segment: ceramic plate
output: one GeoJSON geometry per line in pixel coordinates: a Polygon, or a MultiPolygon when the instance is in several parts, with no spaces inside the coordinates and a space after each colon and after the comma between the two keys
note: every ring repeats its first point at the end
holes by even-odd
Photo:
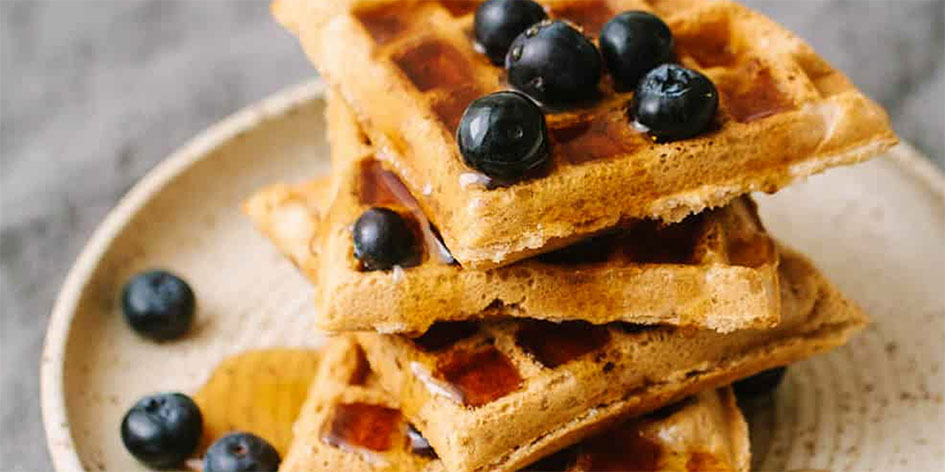
{"type": "MultiPolygon", "coordinates": [[[[50,322],[42,364],[42,406],[49,447],[57,470],[133,471],[143,469],[122,447],[117,428],[126,409],[142,394],[163,390],[195,391],[218,362],[230,354],[264,346],[316,346],[321,338],[312,327],[312,292],[303,279],[252,227],[239,211],[239,203],[256,188],[275,181],[300,181],[328,170],[328,150],[324,135],[323,86],[315,81],[279,94],[242,111],[206,131],[147,175],[111,212],[81,254],[63,286],[50,322]],[[199,305],[195,330],[184,339],[168,344],[151,343],[134,335],[123,322],[116,299],[123,282],[134,272],[159,266],[182,274],[195,288],[199,305]]],[[[945,177],[905,144],[867,164],[830,171],[771,196],[759,196],[763,216],[772,233],[810,255],[835,282],[873,316],[873,325],[844,348],[791,367],[785,382],[773,397],[744,405],[751,422],[755,470],[826,469],[838,471],[942,470],[945,466],[945,409],[943,405],[945,334],[945,177]]]]}

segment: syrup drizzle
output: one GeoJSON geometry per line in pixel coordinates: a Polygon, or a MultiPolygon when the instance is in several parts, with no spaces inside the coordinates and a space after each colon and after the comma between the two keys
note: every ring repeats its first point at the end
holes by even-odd
{"type": "Polygon", "coordinates": [[[642,147],[650,144],[645,135],[628,125],[625,111],[618,109],[591,118],[553,127],[549,130],[553,144],[553,153],[565,161],[574,164],[580,164],[591,161],[611,158],[615,156],[629,154],[642,147]]]}
{"type": "Polygon", "coordinates": [[[315,374],[320,356],[319,352],[313,350],[277,348],[244,352],[224,359],[214,370],[208,380],[193,397],[202,412],[204,423],[201,444],[197,452],[202,454],[208,446],[224,435],[236,430],[251,432],[268,440],[283,457],[292,439],[292,426],[307,396],[308,388],[315,374]]]}
{"type": "Polygon", "coordinates": [[[660,471],[660,461],[663,455],[663,449],[660,444],[646,437],[632,421],[594,437],[580,445],[577,461],[586,465],[586,470],[601,471],[660,471]]]}
{"type": "Polygon", "coordinates": [[[363,8],[355,12],[355,15],[377,44],[383,44],[387,43],[394,39],[406,30],[407,25],[402,17],[402,12],[384,5],[363,8]]]}
{"type": "Polygon", "coordinates": [[[408,210],[417,222],[427,254],[443,264],[454,264],[455,260],[438,235],[417,201],[396,174],[384,168],[380,161],[372,158],[361,163],[359,190],[359,198],[361,203],[366,205],[401,206],[408,210]]]}
{"type": "Polygon", "coordinates": [[[463,395],[456,387],[434,377],[428,369],[421,363],[415,361],[410,364],[411,371],[426,387],[428,391],[434,395],[444,397],[456,403],[461,403],[463,399],[463,395]]]}
{"type": "Polygon", "coordinates": [[[602,471],[640,471],[685,470],[689,472],[718,471],[733,470],[730,464],[711,454],[701,451],[678,451],[659,437],[651,437],[644,433],[644,427],[652,420],[662,420],[681,410],[692,399],[687,399],[649,414],[641,419],[630,419],[618,424],[579,443],[545,458],[521,470],[524,471],[602,471]]]}
{"type": "Polygon", "coordinates": [[[459,50],[452,45],[436,38],[430,38],[418,44],[397,56],[393,57],[395,63],[420,92],[424,92],[435,89],[457,90],[474,82],[471,65],[459,50]]]}
{"type": "Polygon", "coordinates": [[[523,381],[518,371],[508,358],[492,345],[490,344],[480,348],[472,349],[454,349],[438,356],[436,377],[445,380],[459,395],[461,400],[465,405],[475,407],[484,405],[518,389],[523,381]]]}
{"type": "Polygon", "coordinates": [[[622,249],[632,260],[639,263],[684,264],[692,261],[697,238],[701,233],[700,229],[704,223],[704,213],[690,216],[678,223],[667,225],[651,220],[642,220],[633,225],[622,237],[622,249]]]}
{"type": "Polygon", "coordinates": [[[459,17],[473,12],[483,0],[441,0],[440,2],[450,13],[453,17],[459,17]]]}
{"type": "Polygon", "coordinates": [[[606,327],[594,325],[583,321],[574,321],[564,322],[560,324],[541,320],[531,320],[518,329],[516,336],[517,343],[543,365],[549,368],[554,368],[601,348],[609,341],[610,337],[606,327]]]}
{"type": "Polygon", "coordinates": [[[403,422],[402,415],[398,410],[375,404],[356,402],[339,404],[335,406],[335,410],[329,426],[322,436],[322,440],[331,446],[353,450],[365,450],[375,452],[383,452],[389,450],[393,446],[395,437],[402,428],[403,422]]]}
{"type": "Polygon", "coordinates": [[[796,107],[789,98],[779,90],[770,69],[756,60],[749,60],[735,73],[739,80],[733,81],[720,81],[716,84],[719,90],[725,108],[735,120],[744,123],[753,121],[794,109],[796,107]]]}

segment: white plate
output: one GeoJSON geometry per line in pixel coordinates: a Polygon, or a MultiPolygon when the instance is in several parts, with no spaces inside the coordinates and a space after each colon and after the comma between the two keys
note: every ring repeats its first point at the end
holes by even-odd
{"type": "MultiPolygon", "coordinates": [[[[49,325],[41,372],[43,416],[50,450],[56,469],[127,471],[142,469],[124,450],[117,432],[121,417],[133,400],[146,393],[161,390],[195,391],[218,361],[234,352],[265,346],[311,346],[320,340],[313,328],[311,291],[296,270],[254,231],[239,210],[239,203],[256,188],[277,180],[298,181],[328,170],[327,147],[324,136],[322,85],[314,81],[279,94],[242,111],[201,134],[144,178],[111,212],[81,254],[62,288],[49,325]],[[157,345],[133,335],[122,319],[115,299],[127,276],[149,267],[164,267],[184,275],[198,295],[197,330],[182,341],[157,345]]],[[[908,147],[903,145],[886,156],[860,166],[834,170],[771,196],[760,196],[765,221],[775,235],[811,255],[833,280],[872,315],[875,323],[846,348],[791,367],[784,385],[773,398],[749,405],[756,470],[782,470],[803,468],[867,471],[945,469],[945,409],[942,404],[945,315],[945,178],[908,147]]]]}

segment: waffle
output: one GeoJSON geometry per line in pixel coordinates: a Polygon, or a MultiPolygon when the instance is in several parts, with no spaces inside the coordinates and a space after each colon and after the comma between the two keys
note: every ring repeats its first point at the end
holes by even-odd
{"type": "Polygon", "coordinates": [[[670,327],[644,327],[620,323],[595,327],[575,322],[560,324],[531,320],[504,320],[479,323],[450,323],[436,325],[415,340],[403,336],[362,333],[356,334],[384,388],[400,399],[400,408],[432,444],[450,471],[514,470],[570,443],[575,443],[616,418],[640,415],[699,391],[717,387],[770,368],[796,361],[844,343],[867,320],[857,307],[841,295],[804,257],[783,251],[779,268],[781,278],[782,320],[776,328],[720,334],[712,331],[670,327]]]}
{"type": "Polygon", "coordinates": [[[672,223],[706,208],[718,207],[744,193],[760,190],[773,192],[795,180],[834,166],[862,161],[897,143],[884,111],[794,35],[760,14],[727,0],[595,0],[543,1],[551,16],[571,20],[593,37],[614,13],[631,9],[650,10],[665,20],[675,34],[677,61],[708,75],[719,89],[721,105],[710,131],[690,139],[659,144],[629,126],[626,112],[631,92],[617,92],[604,76],[600,99],[592,105],[547,114],[553,151],[548,175],[495,189],[464,165],[453,137],[461,114],[473,99],[504,88],[504,72],[474,50],[471,32],[475,1],[277,0],[271,5],[275,17],[298,36],[305,50],[327,81],[342,91],[382,153],[417,196],[456,258],[466,267],[496,266],[563,246],[631,218],[655,217],[672,223]]]}
{"type": "MultiPolygon", "coordinates": [[[[294,441],[280,468],[282,472],[338,471],[407,471],[444,472],[447,468],[421,440],[414,447],[407,436],[407,422],[396,408],[397,401],[380,388],[376,376],[365,363],[359,347],[349,337],[333,340],[326,350],[326,358],[309,391],[309,396],[294,427],[294,441]],[[351,413],[360,413],[358,421],[352,421],[351,413]]],[[[609,428],[606,432],[530,466],[528,470],[582,472],[593,470],[669,470],[732,471],[747,472],[750,460],[747,426],[729,387],[700,393],[648,417],[627,421],[609,428]]]]}
{"type": "Polygon", "coordinates": [[[486,309],[500,305],[516,309],[501,311],[523,317],[556,320],[580,318],[596,324],[616,321],[705,327],[723,332],[750,327],[769,327],[777,323],[780,313],[777,280],[777,252],[757,216],[756,207],[748,197],[739,198],[721,209],[710,210],[665,227],[649,219],[632,223],[626,229],[599,236],[577,245],[499,268],[478,270],[450,264],[451,258],[405,185],[383,164],[363,138],[345,104],[331,95],[328,108],[333,167],[336,177],[333,190],[324,181],[293,187],[280,184],[261,190],[244,207],[255,223],[317,285],[318,327],[331,331],[370,330],[422,333],[435,321],[466,319],[494,312],[486,309]],[[392,271],[362,272],[353,254],[350,227],[364,209],[375,204],[397,209],[424,230],[425,254],[419,265],[392,271]]]}

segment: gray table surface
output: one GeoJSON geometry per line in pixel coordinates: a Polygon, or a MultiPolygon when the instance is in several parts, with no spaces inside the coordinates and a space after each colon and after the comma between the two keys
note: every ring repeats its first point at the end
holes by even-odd
{"type": "MultiPolygon", "coordinates": [[[[296,43],[270,19],[265,1],[17,1],[0,1],[0,337],[0,432],[0,470],[50,470],[39,413],[38,360],[49,311],[63,278],[85,241],[109,209],[148,170],[193,135],[236,109],[313,75],[296,43]]],[[[789,1],[753,0],[746,2],[774,17],[802,36],[888,110],[899,134],[945,166],[945,65],[945,4],[941,0],[871,1],[815,0],[789,1]]]]}

